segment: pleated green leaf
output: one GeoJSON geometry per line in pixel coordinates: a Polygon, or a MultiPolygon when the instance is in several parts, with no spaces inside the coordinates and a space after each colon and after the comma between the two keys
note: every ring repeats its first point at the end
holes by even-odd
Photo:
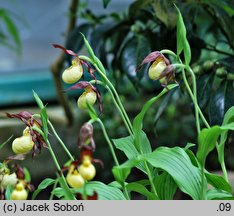
{"type": "Polygon", "coordinates": [[[221,132],[221,130],[219,126],[213,126],[213,127],[208,129],[206,128],[202,130],[199,134],[198,139],[198,146],[197,157],[198,161],[201,163],[202,167],[205,163],[206,158],[209,153],[214,149],[218,138],[221,132]]]}
{"type": "MultiPolygon", "coordinates": [[[[92,182],[87,182],[85,188],[88,195],[92,195],[94,191],[96,191],[98,195],[98,200],[126,200],[126,199],[122,192],[117,188],[110,186],[98,181],[90,181],[92,182]]],[[[83,188],[79,189],[73,190],[73,192],[78,193],[76,192],[83,193],[83,188]]]]}
{"type": "Polygon", "coordinates": [[[127,184],[126,189],[127,187],[127,190],[131,192],[132,191],[136,192],[143,195],[147,197],[148,200],[155,200],[156,198],[156,196],[148,190],[145,186],[141,184],[136,182],[132,182],[132,183],[127,184]]]}
{"type": "Polygon", "coordinates": [[[229,198],[233,198],[233,195],[230,193],[222,190],[214,189],[210,189],[212,190],[208,190],[207,195],[207,199],[210,200],[225,200],[229,198]]]}
{"type": "MultiPolygon", "coordinates": [[[[136,158],[139,154],[134,144],[134,141],[132,137],[130,136],[126,137],[117,139],[112,139],[113,142],[116,148],[119,149],[124,152],[128,159],[136,158]]],[[[141,148],[143,153],[149,153],[152,151],[150,143],[146,135],[143,131],[141,131],[139,132],[140,142],[141,148]]],[[[147,173],[146,170],[145,166],[141,161],[137,166],[140,170],[146,173],[147,173]]],[[[152,167],[148,167],[151,169],[152,169],[152,167]]]]}
{"type": "Polygon", "coordinates": [[[173,200],[173,198],[175,194],[177,187],[176,183],[175,182],[171,176],[166,172],[164,172],[164,173],[156,177],[154,181],[158,196],[159,196],[160,200],[173,200]]]}
{"type": "Polygon", "coordinates": [[[142,156],[142,160],[143,159],[149,162],[153,166],[157,168],[160,168],[164,170],[168,173],[169,173],[176,183],[180,189],[180,190],[189,195],[194,199],[197,200],[201,198],[201,191],[202,187],[201,182],[201,173],[199,169],[193,165],[185,151],[185,150],[179,147],[170,148],[166,147],[162,147],[158,148],[153,152],[149,154],[142,156]]]}
{"type": "Polygon", "coordinates": [[[212,173],[207,172],[205,173],[208,183],[210,184],[217,189],[227,191],[227,192],[232,193],[232,189],[231,186],[223,177],[212,173]]]}

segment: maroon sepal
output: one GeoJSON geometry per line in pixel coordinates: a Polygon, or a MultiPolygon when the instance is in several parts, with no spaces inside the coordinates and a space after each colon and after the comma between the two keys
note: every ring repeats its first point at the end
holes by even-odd
{"type": "Polygon", "coordinates": [[[18,179],[24,180],[25,178],[25,174],[23,169],[19,164],[15,164],[16,170],[15,172],[18,179]]]}
{"type": "Polygon", "coordinates": [[[163,58],[163,59],[167,66],[168,65],[170,64],[170,61],[162,54],[158,51],[153,51],[155,52],[151,52],[149,55],[148,54],[139,66],[137,66],[136,71],[140,70],[141,69],[143,65],[156,60],[158,58],[163,58]]]}
{"type": "MultiPolygon", "coordinates": [[[[98,200],[98,195],[96,191],[95,192],[94,190],[93,195],[88,195],[86,199],[89,200],[98,200]]],[[[79,200],[84,200],[84,199],[81,193],[77,193],[76,198],[79,200]]]]}
{"type": "Polygon", "coordinates": [[[66,49],[66,48],[58,44],[53,44],[51,45],[55,48],[58,48],[64,51],[64,53],[65,53],[72,56],[78,57],[78,56],[74,51],[66,49]]]}

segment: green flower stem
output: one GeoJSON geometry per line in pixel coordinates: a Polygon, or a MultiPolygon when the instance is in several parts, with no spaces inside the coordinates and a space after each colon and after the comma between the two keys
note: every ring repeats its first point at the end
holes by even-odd
{"type": "Polygon", "coordinates": [[[206,126],[208,126],[208,124],[201,111],[198,105],[197,99],[197,95],[196,80],[194,73],[191,68],[187,65],[182,64],[182,62],[180,58],[174,52],[170,50],[165,49],[160,51],[162,53],[168,54],[173,56],[179,60],[180,64],[176,64],[173,66],[182,68],[182,73],[183,79],[185,83],[187,89],[192,100],[194,104],[195,110],[195,114],[196,122],[197,132],[199,133],[201,129],[200,126],[199,113],[201,117],[206,126]],[[192,92],[189,85],[185,74],[185,70],[184,69],[188,70],[192,78],[193,84],[193,94],[192,92]]]}
{"type": "Polygon", "coordinates": [[[92,84],[96,83],[101,85],[108,90],[116,107],[118,110],[124,122],[127,129],[130,134],[132,133],[128,123],[126,120],[126,119],[123,113],[122,112],[122,111],[115,98],[112,91],[111,90],[108,86],[101,81],[99,81],[93,80],[89,82],[92,84]]]}
{"type": "Polygon", "coordinates": [[[107,133],[104,125],[102,121],[100,120],[102,119],[97,118],[97,120],[96,120],[100,125],[103,132],[103,134],[108,144],[112,155],[116,166],[119,166],[119,163],[116,155],[112,144],[107,133]]]}
{"type": "MultiPolygon", "coordinates": [[[[200,123],[198,110],[197,106],[198,108],[197,95],[196,80],[196,79],[194,74],[192,70],[191,69],[187,71],[191,72],[190,73],[192,78],[193,86],[193,98],[194,96],[193,102],[194,100],[195,114],[196,121],[197,131],[199,135],[201,129],[200,127],[200,123]]],[[[183,79],[185,76],[185,80],[186,79],[184,70],[182,68],[182,73],[183,79]]],[[[188,84],[187,80],[186,81],[188,84]]]]}
{"type": "Polygon", "coordinates": [[[176,59],[177,57],[177,56],[173,51],[166,49],[164,49],[160,51],[160,53],[165,54],[171,55],[175,57],[176,59]]]}
{"type": "Polygon", "coordinates": [[[48,120],[48,124],[50,127],[57,140],[58,140],[60,144],[71,160],[74,161],[74,157],[72,156],[70,152],[67,148],[66,146],[61,139],[54,128],[51,122],[48,120]]]}
{"type": "Polygon", "coordinates": [[[103,71],[101,71],[101,70],[96,63],[94,63],[91,59],[86,56],[79,56],[80,59],[87,61],[94,65],[94,66],[97,70],[106,83],[109,85],[113,92],[115,96],[121,110],[123,114],[124,118],[125,118],[128,125],[128,128],[130,128],[130,132],[129,130],[130,135],[133,135],[132,125],[130,120],[124,108],[117,92],[115,88],[109,80],[103,71]]]}
{"type": "MultiPolygon", "coordinates": [[[[108,144],[114,160],[115,161],[115,165],[118,166],[119,166],[119,163],[117,157],[115,153],[114,148],[109,137],[107,133],[104,125],[102,121],[100,120],[102,119],[97,118],[97,120],[96,120],[100,125],[103,132],[105,138],[108,144]]],[[[127,200],[130,200],[130,198],[127,190],[125,184],[123,184],[123,188],[125,196],[127,200]]]]}
{"type": "Polygon", "coordinates": [[[200,128],[199,111],[199,109],[201,113],[201,111],[199,107],[197,102],[197,98],[196,79],[193,72],[190,68],[189,66],[183,64],[182,63],[180,59],[179,60],[181,63],[181,64],[173,64],[174,67],[181,68],[182,70],[182,75],[185,85],[190,96],[194,104],[195,110],[196,125],[198,134],[199,134],[201,129],[200,128]],[[193,83],[193,93],[192,91],[187,80],[185,73],[185,69],[189,71],[192,77],[193,83]]]}
{"type": "MultiPolygon", "coordinates": [[[[49,150],[53,160],[58,171],[59,173],[61,170],[61,169],[56,157],[54,153],[50,143],[48,139],[47,138],[46,142],[48,146],[49,150]]],[[[75,200],[75,198],[73,194],[71,192],[68,186],[65,178],[63,174],[61,174],[61,177],[63,178],[61,178],[63,182],[66,187],[64,188],[63,188],[67,193],[69,197],[69,199],[75,200]]]]}
{"type": "MultiPolygon", "coordinates": [[[[150,171],[149,167],[146,161],[144,161],[144,164],[146,168],[148,179],[149,177],[150,184],[152,188],[153,192],[157,198],[158,199],[159,199],[158,196],[155,186],[153,182],[153,178],[150,171]]],[[[143,154],[143,152],[140,153],[143,154]]]]}

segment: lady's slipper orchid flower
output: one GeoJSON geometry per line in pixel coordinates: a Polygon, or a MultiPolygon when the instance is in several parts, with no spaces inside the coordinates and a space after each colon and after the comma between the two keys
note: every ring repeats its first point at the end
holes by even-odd
{"type": "Polygon", "coordinates": [[[88,63],[83,60],[81,60],[77,54],[74,51],[66,49],[66,48],[60,45],[56,44],[52,44],[54,48],[58,48],[62,50],[63,50],[63,52],[74,57],[74,58],[72,61],[72,65],[63,72],[62,77],[63,81],[68,84],[71,84],[76,82],[80,80],[84,73],[83,66],[85,66],[90,75],[96,80],[96,78],[93,73],[95,70],[92,69],[88,63]]]}
{"type": "Polygon", "coordinates": [[[97,99],[97,95],[95,91],[94,92],[92,88],[88,86],[88,87],[85,88],[85,92],[83,92],[81,96],[78,99],[77,104],[80,109],[87,109],[87,103],[88,103],[92,106],[93,106],[97,99]]]}
{"type": "Polygon", "coordinates": [[[83,75],[83,68],[81,63],[79,59],[80,58],[76,58],[72,60],[72,64],[69,68],[65,69],[65,70],[62,75],[62,78],[65,83],[70,84],[74,83],[80,80],[80,79],[83,75]]]}
{"type": "Polygon", "coordinates": [[[101,96],[99,90],[94,86],[90,83],[86,81],[80,81],[67,89],[64,91],[79,89],[84,89],[85,91],[78,99],[77,104],[80,109],[87,109],[87,103],[88,103],[92,106],[96,101],[97,99],[99,106],[99,111],[102,112],[101,100],[101,96]]]}
{"type": "Polygon", "coordinates": [[[162,86],[167,88],[168,83],[173,80],[174,81],[177,83],[175,79],[174,71],[174,67],[171,65],[169,60],[162,54],[158,51],[156,51],[151,53],[147,56],[145,58],[142,62],[136,69],[136,71],[140,70],[143,65],[149,63],[149,62],[153,62],[150,67],[148,73],[150,79],[155,80],[159,80],[162,85],[162,86]]]}
{"type": "Polygon", "coordinates": [[[11,200],[26,200],[28,196],[28,193],[26,189],[25,190],[25,185],[21,182],[20,182],[14,187],[16,188],[12,191],[11,196],[11,200]]]}
{"type": "Polygon", "coordinates": [[[85,180],[84,179],[77,169],[75,165],[72,164],[69,168],[68,173],[66,177],[66,180],[70,187],[75,188],[82,188],[85,183],[85,180]]]}
{"type": "Polygon", "coordinates": [[[42,135],[32,128],[36,127],[40,129],[42,127],[40,122],[33,117],[33,116],[34,115],[29,112],[24,111],[17,114],[12,114],[6,113],[6,115],[10,118],[18,118],[22,121],[23,121],[26,126],[26,127],[23,132],[23,136],[20,137],[15,139],[12,144],[12,149],[14,153],[19,154],[26,154],[32,150],[33,150],[33,156],[35,156],[37,150],[41,151],[42,146],[47,147],[46,143],[43,138],[42,135]]]}

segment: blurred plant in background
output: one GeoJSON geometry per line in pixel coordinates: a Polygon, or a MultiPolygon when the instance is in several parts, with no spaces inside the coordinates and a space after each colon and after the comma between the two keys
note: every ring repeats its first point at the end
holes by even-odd
{"type": "Polygon", "coordinates": [[[1,8],[0,6],[0,45],[9,47],[9,48],[14,50],[18,53],[22,52],[21,51],[21,42],[17,27],[15,23],[14,19],[17,19],[19,19],[19,16],[4,8],[1,8]],[[12,17],[14,17],[15,18],[13,19],[12,17]]]}
{"type": "MultiPolygon", "coordinates": [[[[68,25],[65,34],[65,47],[79,54],[83,52],[84,42],[79,33],[82,32],[90,43],[95,54],[103,64],[107,72],[108,77],[116,88],[131,120],[138,114],[143,103],[162,90],[161,84],[157,81],[150,80],[148,76],[149,63],[145,65],[140,71],[136,72],[136,68],[149,53],[155,50],[161,50],[166,47],[176,53],[176,22],[177,13],[171,0],[139,0],[133,1],[124,13],[116,13],[97,15],[95,11],[87,10],[87,1],[72,0],[70,9],[68,25]],[[81,17],[86,22],[80,22],[81,17]]],[[[233,87],[234,79],[234,31],[231,27],[234,20],[234,2],[225,0],[221,1],[215,0],[210,1],[206,0],[188,1],[174,1],[179,7],[184,18],[188,39],[192,52],[191,64],[197,79],[197,97],[198,103],[205,117],[210,125],[222,125],[224,115],[229,108],[234,105],[233,87]]],[[[172,90],[162,98],[160,98],[157,107],[149,110],[144,122],[145,131],[151,143],[153,149],[160,146],[185,146],[188,140],[193,143],[197,143],[195,117],[195,111],[182,80],[182,74],[177,72],[175,76],[181,87],[172,90]]],[[[111,97],[103,87],[99,88],[102,98],[102,102],[104,111],[101,115],[103,123],[106,127],[110,137],[123,137],[127,135],[126,131],[120,117],[116,114],[115,110],[109,108],[112,102],[111,97]]],[[[63,88],[60,77],[66,66],[72,62],[71,56],[62,53],[51,67],[57,88],[57,93],[59,100],[64,107],[70,123],[74,123],[80,117],[74,116],[67,96],[62,92],[63,88]]],[[[4,40],[8,40],[6,35],[11,35],[13,46],[20,48],[20,42],[16,27],[10,18],[10,12],[1,8],[0,16],[7,31],[0,35],[4,40]]],[[[227,141],[228,150],[227,168],[234,168],[234,164],[230,158],[233,150],[233,132],[229,132],[227,141]]],[[[101,146],[97,149],[97,153],[104,161],[113,160],[105,152],[106,146],[101,146]]],[[[113,178],[110,173],[103,170],[101,176],[97,170],[97,177],[106,182],[113,178]]],[[[95,140],[99,143],[107,142],[100,137],[101,130],[94,126],[97,132],[95,140]]],[[[220,165],[212,159],[208,163],[211,169],[220,169],[220,165]]],[[[80,76],[82,82],[93,78],[91,73],[80,76]]],[[[104,163],[107,170],[112,167],[112,163],[104,163]]],[[[142,175],[138,173],[130,178],[139,179],[142,175]]],[[[108,8],[109,1],[103,0],[104,6],[108,8]]],[[[47,185],[54,184],[56,180],[50,180],[47,185]]],[[[116,155],[125,158],[119,151],[116,155]]],[[[80,115],[88,117],[84,111],[80,115]]],[[[192,79],[188,79],[189,84],[192,85],[192,79]]],[[[212,158],[217,156],[213,153],[212,158]]],[[[180,57],[184,61],[184,56],[180,57]]],[[[169,56],[169,60],[174,59],[169,56]]]]}

